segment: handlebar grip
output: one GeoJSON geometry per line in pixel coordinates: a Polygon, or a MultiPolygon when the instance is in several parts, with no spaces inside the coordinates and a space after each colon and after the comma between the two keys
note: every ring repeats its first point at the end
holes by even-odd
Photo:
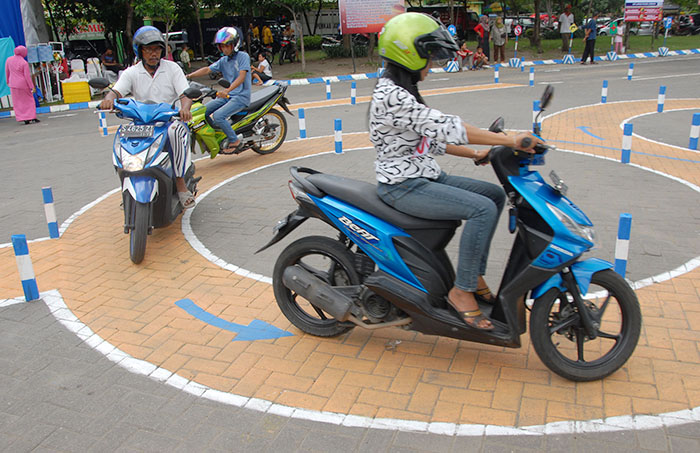
{"type": "Polygon", "coordinates": [[[474,163],[477,166],[486,164],[490,162],[491,152],[490,154],[490,150],[486,155],[486,156],[478,160],[475,160],[474,163]]]}

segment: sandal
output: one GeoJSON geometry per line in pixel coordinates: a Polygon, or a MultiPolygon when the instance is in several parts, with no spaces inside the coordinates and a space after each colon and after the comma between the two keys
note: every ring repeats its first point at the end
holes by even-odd
{"type": "Polygon", "coordinates": [[[240,153],[244,145],[243,141],[241,139],[238,144],[239,145],[227,145],[224,149],[223,146],[220,152],[222,154],[228,155],[240,153]]]}
{"type": "Polygon", "coordinates": [[[489,288],[487,287],[481,289],[477,289],[474,295],[478,303],[483,303],[489,305],[494,305],[496,302],[496,298],[492,294],[489,288]]]}
{"type": "Polygon", "coordinates": [[[469,311],[460,311],[456,309],[448,297],[445,297],[446,302],[461,316],[464,323],[473,328],[478,330],[485,331],[490,331],[494,330],[494,326],[492,325],[488,327],[480,327],[479,324],[484,320],[491,320],[482,313],[480,309],[469,311]]]}
{"type": "Polygon", "coordinates": [[[196,203],[193,194],[189,191],[185,191],[187,192],[178,192],[178,196],[180,203],[183,207],[185,209],[190,209],[194,207],[196,203]]]}

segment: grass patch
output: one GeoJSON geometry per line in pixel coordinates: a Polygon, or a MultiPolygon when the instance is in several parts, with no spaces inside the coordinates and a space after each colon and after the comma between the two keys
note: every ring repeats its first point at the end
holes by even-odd
{"type": "Polygon", "coordinates": [[[297,72],[286,75],[286,78],[293,79],[308,78],[314,75],[314,73],[304,72],[298,71],[300,72],[297,72]]]}

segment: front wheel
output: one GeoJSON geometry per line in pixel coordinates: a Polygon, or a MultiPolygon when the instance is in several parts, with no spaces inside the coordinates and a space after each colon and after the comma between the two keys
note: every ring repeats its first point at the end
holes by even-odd
{"type": "Polygon", "coordinates": [[[353,254],[341,243],[328,237],[316,236],[311,236],[297,240],[284,249],[276,261],[273,273],[273,289],[278,306],[288,320],[299,329],[307,333],[318,336],[326,337],[337,336],[353,328],[342,324],[328,314],[285,286],[282,277],[286,267],[297,265],[331,286],[349,286],[361,284],[360,278],[354,267],[353,254]]]}
{"type": "Polygon", "coordinates": [[[134,211],[133,222],[134,220],[134,225],[130,232],[130,257],[133,263],[137,264],[141,263],[145,256],[146,244],[149,226],[150,205],[133,201],[134,211]]]}
{"type": "Polygon", "coordinates": [[[543,363],[550,369],[562,377],[575,381],[590,381],[604,378],[619,369],[629,358],[637,345],[641,328],[641,313],[638,301],[635,293],[621,276],[609,268],[595,273],[592,278],[588,293],[582,296],[587,310],[598,325],[596,335],[592,339],[586,334],[576,305],[571,294],[554,287],[534,302],[530,318],[530,334],[533,346],[543,363]]]}
{"type": "Polygon", "coordinates": [[[258,122],[262,122],[263,128],[261,133],[262,139],[256,142],[252,148],[256,153],[264,155],[272,153],[278,149],[282,144],[286,137],[287,129],[287,123],[283,114],[279,111],[273,108],[268,111],[258,122]]]}

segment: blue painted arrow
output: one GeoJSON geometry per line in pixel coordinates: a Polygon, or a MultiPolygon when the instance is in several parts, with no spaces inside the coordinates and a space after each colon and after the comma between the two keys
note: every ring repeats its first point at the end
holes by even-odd
{"type": "Polygon", "coordinates": [[[580,126],[576,128],[579,129],[583,131],[585,133],[599,140],[604,141],[605,139],[601,137],[595,135],[589,131],[590,127],[586,126],[580,126]]]}
{"type": "Polygon", "coordinates": [[[219,328],[237,333],[238,335],[231,341],[252,341],[268,339],[275,339],[288,336],[293,336],[292,333],[285,331],[263,321],[258,320],[254,320],[247,326],[226,321],[207,312],[198,306],[190,299],[183,299],[175,302],[175,304],[197,319],[219,328]]]}

